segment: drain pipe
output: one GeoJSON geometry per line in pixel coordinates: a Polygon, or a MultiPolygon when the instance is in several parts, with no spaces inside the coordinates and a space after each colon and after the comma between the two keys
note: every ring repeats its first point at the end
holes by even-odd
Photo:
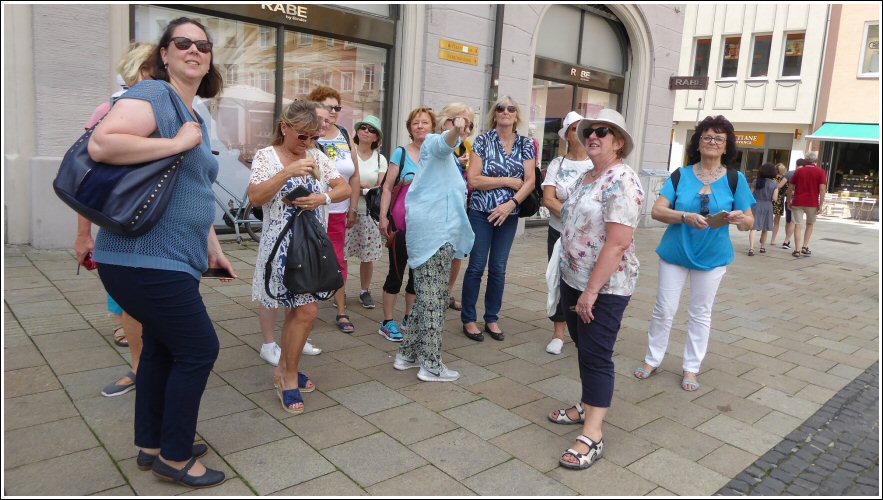
{"type": "Polygon", "coordinates": [[[505,5],[499,3],[496,7],[494,37],[493,55],[491,73],[491,84],[489,88],[488,99],[488,112],[492,106],[496,101],[499,94],[499,84],[502,42],[502,36],[504,15],[505,5]]]}

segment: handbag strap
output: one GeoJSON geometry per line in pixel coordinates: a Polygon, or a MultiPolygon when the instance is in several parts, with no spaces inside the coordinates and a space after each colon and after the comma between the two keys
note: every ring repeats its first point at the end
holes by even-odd
{"type": "Polygon", "coordinates": [[[276,295],[270,291],[269,283],[272,272],[273,261],[283,240],[284,237],[287,237],[292,227],[296,217],[298,217],[303,212],[297,207],[289,220],[280,232],[275,244],[265,264],[265,269],[264,282],[267,295],[271,298],[278,300],[287,297],[291,293],[276,295]]]}
{"type": "MultiPolygon", "coordinates": [[[[190,121],[187,117],[190,113],[184,109],[183,103],[172,86],[167,82],[163,80],[157,80],[164,84],[177,115],[182,120],[182,125],[190,121]]],[[[86,132],[85,136],[90,136],[97,126],[110,114],[110,110],[104,115],[86,132]]],[[[111,108],[120,100],[120,96],[111,100],[111,108]]]]}

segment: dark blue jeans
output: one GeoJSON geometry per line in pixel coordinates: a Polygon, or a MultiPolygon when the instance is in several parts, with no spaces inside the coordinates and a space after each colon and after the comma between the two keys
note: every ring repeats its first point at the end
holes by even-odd
{"type": "Polygon", "coordinates": [[[485,297],[485,305],[484,319],[486,323],[494,323],[498,321],[498,314],[502,305],[502,299],[504,291],[506,266],[517,228],[518,218],[515,214],[509,216],[501,226],[495,226],[487,220],[490,213],[470,210],[468,215],[475,237],[463,283],[461,319],[463,323],[475,322],[477,318],[476,306],[482,277],[486,266],[488,267],[488,276],[485,297]]]}
{"type": "Polygon", "coordinates": [[[562,280],[560,284],[560,299],[569,333],[578,351],[578,361],[582,386],[581,402],[597,408],[609,408],[611,403],[614,390],[614,376],[613,349],[620,327],[624,312],[630,300],[630,296],[599,294],[594,305],[592,322],[587,324],[577,315],[574,308],[582,292],[569,286],[562,280]]]}
{"type": "Polygon", "coordinates": [[[160,448],[163,458],[174,461],[182,461],[191,459],[200,402],[209,376],[219,352],[219,341],[199,292],[199,282],[188,273],[100,264],[99,274],[105,288],[131,316],[143,325],[143,348],[136,377],[135,422],[135,445],[144,448],[160,448]]]}

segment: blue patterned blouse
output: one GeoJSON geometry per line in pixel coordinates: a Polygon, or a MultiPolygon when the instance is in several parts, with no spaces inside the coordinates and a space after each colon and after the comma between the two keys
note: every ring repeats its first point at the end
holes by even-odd
{"type": "MultiPolygon", "coordinates": [[[[510,177],[524,179],[524,161],[534,159],[536,154],[532,139],[517,134],[511,155],[508,156],[496,130],[491,130],[478,136],[473,145],[473,151],[481,157],[483,162],[481,175],[488,177],[510,177]]],[[[482,212],[490,212],[513,197],[516,191],[509,188],[496,188],[489,190],[474,190],[471,197],[470,208],[482,212]]],[[[520,208],[516,208],[512,214],[517,214],[520,208]]]]}

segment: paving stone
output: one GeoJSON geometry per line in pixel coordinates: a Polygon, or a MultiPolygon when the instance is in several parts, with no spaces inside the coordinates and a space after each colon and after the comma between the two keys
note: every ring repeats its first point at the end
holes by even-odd
{"type": "Polygon", "coordinates": [[[198,417],[200,421],[210,419],[221,416],[237,413],[255,408],[254,402],[228,385],[205,390],[203,394],[200,405],[198,417]]]}
{"type": "Polygon", "coordinates": [[[696,461],[710,453],[724,444],[716,439],[696,430],[681,425],[666,418],[662,417],[651,422],[635,430],[634,435],[638,436],[691,460],[696,461]]]}
{"type": "Polygon", "coordinates": [[[468,387],[468,389],[476,395],[484,397],[493,402],[505,408],[511,408],[525,404],[545,397],[543,393],[532,389],[505,377],[499,377],[494,379],[468,387]]]}
{"type": "MultiPolygon", "coordinates": [[[[273,388],[273,366],[266,364],[263,364],[239,369],[227,371],[217,374],[220,378],[239,392],[246,395],[268,390],[273,388]]],[[[315,379],[312,370],[310,374],[311,379],[315,379]]]]}
{"type": "Polygon", "coordinates": [[[551,356],[544,350],[548,342],[548,338],[543,341],[539,341],[523,343],[516,346],[503,349],[503,352],[522,359],[533,364],[541,366],[553,361],[557,361],[564,357],[573,356],[573,348],[568,351],[562,351],[562,354],[558,356],[551,356]]]}
{"type": "MultiPolygon", "coordinates": [[[[736,377],[719,370],[710,370],[701,374],[697,377],[703,387],[699,390],[694,392],[695,397],[699,397],[709,388],[721,389],[737,396],[744,397],[755,392],[762,387],[760,384],[740,377],[736,377]]],[[[681,375],[679,375],[677,384],[680,386],[681,375]]]]}
{"type": "Polygon", "coordinates": [[[458,429],[412,445],[409,447],[442,471],[459,481],[511,459],[509,454],[490,444],[464,429],[458,429]]]}
{"type": "Polygon", "coordinates": [[[456,384],[427,382],[418,383],[398,390],[400,394],[428,408],[433,411],[438,412],[474,401],[481,398],[456,384]]]}
{"type": "Polygon", "coordinates": [[[607,415],[605,421],[627,431],[632,431],[661,417],[656,413],[645,409],[614,397],[607,415]]]}
{"type": "Polygon", "coordinates": [[[353,368],[358,369],[366,368],[383,364],[392,364],[394,361],[394,357],[384,351],[368,345],[335,351],[328,354],[342,363],[353,368]]]}
{"type": "Polygon", "coordinates": [[[788,372],[788,376],[801,380],[826,388],[837,391],[841,389],[848,384],[850,380],[828,373],[820,373],[815,370],[800,366],[788,372]]]}
{"type": "Polygon", "coordinates": [[[308,497],[331,496],[339,497],[362,496],[368,494],[354,482],[341,472],[336,471],[277,492],[274,495],[290,497],[295,496],[308,497]]]}
{"type": "MultiPolygon", "coordinates": [[[[637,436],[632,433],[627,432],[606,421],[602,429],[605,444],[604,455],[603,459],[614,463],[621,467],[626,467],[640,459],[648,455],[659,448],[657,445],[637,436]]],[[[571,443],[575,440],[576,436],[581,433],[581,430],[572,430],[566,437],[571,438],[571,443]]]]}
{"type": "Polygon", "coordinates": [[[443,496],[454,497],[475,495],[475,493],[432,465],[427,465],[398,476],[376,484],[367,488],[367,492],[373,496],[381,496],[385,497],[396,496],[443,496]]]}
{"type": "Polygon", "coordinates": [[[560,456],[572,444],[571,440],[557,435],[534,424],[532,424],[489,440],[490,442],[535,469],[545,473],[557,468],[560,456]]]}
{"type": "Polygon", "coordinates": [[[710,419],[717,414],[719,410],[715,410],[709,409],[679,397],[675,397],[666,391],[639,403],[637,406],[645,410],[656,413],[687,427],[693,428],[710,419]]]}
{"type": "Polygon", "coordinates": [[[4,432],[5,444],[9,449],[15,452],[6,454],[3,465],[5,470],[36,462],[61,456],[95,447],[99,444],[89,431],[82,419],[78,416],[61,420],[4,432]]]}
{"type": "Polygon", "coordinates": [[[215,448],[223,455],[251,448],[268,443],[291,437],[292,433],[286,428],[262,410],[254,409],[235,414],[220,417],[200,422],[197,428],[197,432],[204,437],[215,448]]]}
{"type": "Polygon", "coordinates": [[[492,364],[499,363],[514,359],[514,356],[501,351],[494,345],[485,342],[477,345],[467,345],[460,348],[449,350],[448,352],[479,366],[486,366],[492,364]]]}
{"type": "Polygon", "coordinates": [[[4,399],[4,431],[8,432],[14,430],[73,417],[78,415],[76,408],[71,403],[65,392],[61,390],[56,390],[12,398],[4,399]]]}
{"type": "Polygon", "coordinates": [[[209,488],[191,490],[181,494],[181,496],[215,496],[227,498],[231,498],[249,496],[254,496],[255,494],[243,481],[241,477],[230,477],[223,483],[215,487],[209,488]]]}
{"type": "Polygon", "coordinates": [[[597,497],[633,497],[647,495],[672,495],[672,493],[657,487],[655,483],[645,480],[636,474],[605,459],[597,460],[591,467],[589,471],[572,471],[559,466],[551,471],[547,475],[582,495],[597,497]],[[652,493],[656,490],[660,492],[652,493]]]}
{"type": "Polygon", "coordinates": [[[458,424],[467,430],[486,440],[490,439],[518,428],[528,425],[529,421],[489,401],[483,399],[443,411],[440,415],[458,424]]]}
{"type": "Polygon", "coordinates": [[[133,457],[137,454],[137,449],[134,444],[134,402],[135,392],[123,396],[111,397],[96,396],[91,398],[78,400],[74,402],[76,406],[86,423],[113,459],[117,461],[133,457]]]}
{"type": "Polygon", "coordinates": [[[457,424],[416,403],[413,403],[369,415],[365,419],[371,422],[391,437],[407,445],[421,441],[457,428],[457,424]]]}
{"type": "Polygon", "coordinates": [[[727,444],[725,444],[697,461],[697,463],[707,468],[717,472],[727,477],[734,477],[751,464],[758,458],[757,455],[752,454],[727,444]]]}
{"type": "Polygon", "coordinates": [[[716,491],[727,482],[727,478],[709,469],[681,457],[666,449],[660,449],[630,465],[627,469],[647,480],[653,482],[678,495],[699,495],[709,491],[716,491]]]}
{"type": "Polygon", "coordinates": [[[46,360],[56,374],[61,375],[101,368],[116,366],[125,361],[115,349],[106,345],[102,347],[93,347],[60,352],[44,353],[46,360]]]}
{"type": "Polygon", "coordinates": [[[322,454],[338,468],[362,487],[366,487],[394,477],[424,465],[426,461],[409,449],[382,433],[372,435],[322,450],[322,454]],[[378,457],[378,460],[366,460],[366,457],[378,457]]]}
{"type": "Polygon", "coordinates": [[[329,408],[320,409],[282,420],[281,422],[316,449],[323,449],[357,439],[377,432],[377,428],[366,420],[341,405],[336,405],[329,408]],[[331,421],[335,425],[328,425],[331,421]]]}
{"type": "Polygon", "coordinates": [[[462,387],[466,387],[490,380],[497,377],[498,374],[477,365],[466,360],[460,359],[450,362],[445,362],[446,366],[460,373],[460,378],[453,383],[462,387]]]}
{"type": "Polygon", "coordinates": [[[764,386],[769,387],[794,395],[802,389],[807,386],[807,382],[805,381],[790,377],[790,376],[769,371],[762,368],[755,368],[741,376],[741,378],[755,382],[764,386]]]}
{"type": "Polygon", "coordinates": [[[52,372],[49,366],[44,365],[42,366],[25,368],[4,373],[4,398],[9,398],[28,395],[60,389],[61,385],[52,372]]]}
{"type": "Polygon", "coordinates": [[[580,382],[560,375],[555,377],[536,382],[529,385],[529,387],[545,394],[560,401],[572,401],[572,403],[578,403],[581,398],[582,392],[582,386],[580,382]]]}
{"type": "Polygon", "coordinates": [[[518,358],[514,358],[510,360],[486,366],[487,369],[522,384],[526,385],[555,376],[555,373],[543,367],[537,366],[518,358]]]}
{"type": "Polygon", "coordinates": [[[747,397],[748,399],[792,416],[805,419],[810,417],[821,406],[771,388],[763,388],[747,397]]]}
{"type": "Polygon", "coordinates": [[[132,368],[127,365],[116,366],[63,375],[59,378],[70,398],[75,402],[80,400],[93,398],[100,395],[101,389],[108,384],[117,380],[132,368]]]}
{"type": "Polygon", "coordinates": [[[714,437],[755,455],[762,455],[778,443],[780,438],[763,430],[724,415],[719,415],[700,425],[697,430],[714,437]]]}
{"type": "Polygon", "coordinates": [[[755,423],[757,427],[771,433],[782,437],[786,436],[799,426],[803,421],[799,418],[795,417],[773,410],[755,423]]]}
{"type": "Polygon", "coordinates": [[[42,497],[58,495],[62,492],[66,495],[88,495],[125,485],[125,480],[102,448],[97,447],[18,467],[19,468],[5,470],[5,479],[4,494],[18,496],[37,496],[42,497]]]}
{"type": "MultiPolygon", "coordinates": [[[[359,384],[371,380],[362,373],[342,363],[335,361],[336,362],[326,363],[320,366],[310,367],[307,373],[321,391],[328,393],[334,390],[359,384]]],[[[324,354],[312,357],[305,356],[301,359],[308,358],[324,358],[324,354]]]]}
{"type": "Polygon", "coordinates": [[[224,456],[226,459],[251,486],[262,496],[330,473],[335,470],[334,466],[297,436],[278,440],[224,456]]]}
{"type": "Polygon", "coordinates": [[[516,459],[513,459],[469,478],[465,480],[464,484],[481,495],[490,496],[511,496],[515,495],[544,496],[566,496],[576,495],[577,493],[554,479],[545,475],[516,459]]]}
{"type": "Polygon", "coordinates": [[[716,389],[693,400],[695,404],[709,409],[747,423],[752,424],[772,411],[766,406],[749,401],[723,390],[716,389]]]}
{"type": "Polygon", "coordinates": [[[411,400],[397,392],[390,389],[375,381],[365,383],[325,392],[328,396],[336,400],[358,415],[367,415],[406,404],[412,401],[411,400]]]}
{"type": "Polygon", "coordinates": [[[258,356],[260,354],[250,347],[245,345],[235,345],[233,346],[220,349],[219,356],[215,363],[213,370],[219,373],[254,366],[266,366],[266,362],[258,356]]]}

